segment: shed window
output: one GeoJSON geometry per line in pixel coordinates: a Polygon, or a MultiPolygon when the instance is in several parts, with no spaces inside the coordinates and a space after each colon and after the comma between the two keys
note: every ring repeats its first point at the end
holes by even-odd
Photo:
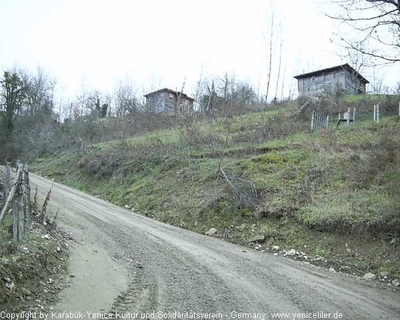
{"type": "Polygon", "coordinates": [[[168,95],[170,96],[168,97],[173,99],[174,97],[175,96],[171,93],[168,95]]]}

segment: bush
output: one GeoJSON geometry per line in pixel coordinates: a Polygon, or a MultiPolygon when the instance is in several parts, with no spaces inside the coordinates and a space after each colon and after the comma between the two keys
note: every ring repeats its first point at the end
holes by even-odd
{"type": "Polygon", "coordinates": [[[224,143],[224,139],[216,134],[208,133],[203,133],[200,129],[196,124],[191,124],[193,125],[189,125],[183,126],[180,130],[180,139],[183,145],[191,147],[198,149],[213,148],[217,146],[222,146],[224,143]]]}
{"type": "Polygon", "coordinates": [[[300,117],[296,114],[290,114],[286,116],[267,117],[248,125],[243,132],[238,132],[232,136],[232,141],[235,143],[251,142],[260,143],[277,139],[284,139],[296,133],[307,131],[309,126],[308,117],[300,117]]]}
{"type": "Polygon", "coordinates": [[[333,95],[329,93],[320,93],[315,95],[307,96],[300,96],[297,101],[300,114],[305,114],[308,116],[314,110],[323,115],[332,114],[333,110],[337,109],[338,105],[340,101],[340,97],[333,95]]]}

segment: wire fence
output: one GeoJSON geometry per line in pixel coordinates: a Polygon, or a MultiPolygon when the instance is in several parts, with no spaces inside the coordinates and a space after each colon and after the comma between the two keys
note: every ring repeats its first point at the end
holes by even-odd
{"type": "MultiPolygon", "coordinates": [[[[397,117],[400,119],[400,101],[397,99],[388,100],[382,99],[382,101],[377,103],[372,101],[362,100],[356,103],[347,103],[345,108],[330,112],[329,114],[324,114],[320,111],[313,110],[310,115],[311,121],[311,132],[318,130],[335,126],[336,127],[345,125],[349,126],[356,122],[367,121],[372,121],[379,124],[384,118],[397,117]]],[[[327,109],[321,109],[328,113],[327,109]]]]}
{"type": "Polygon", "coordinates": [[[379,122],[381,119],[389,117],[400,116],[400,101],[396,103],[391,103],[389,104],[384,102],[382,103],[370,103],[362,105],[356,107],[356,121],[372,121],[379,122]]]}

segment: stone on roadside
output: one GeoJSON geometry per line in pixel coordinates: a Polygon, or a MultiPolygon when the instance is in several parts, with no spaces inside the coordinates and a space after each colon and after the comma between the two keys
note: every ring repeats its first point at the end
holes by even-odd
{"type": "Polygon", "coordinates": [[[251,242],[257,242],[261,243],[264,242],[266,237],[264,236],[266,235],[257,235],[253,237],[248,241],[251,242]]]}
{"type": "Polygon", "coordinates": [[[205,235],[211,236],[215,234],[217,231],[217,229],[215,228],[210,228],[209,230],[205,232],[205,235]]]}
{"type": "Polygon", "coordinates": [[[368,280],[374,280],[376,277],[376,275],[372,273],[369,272],[365,274],[362,278],[368,280]]]}
{"type": "Polygon", "coordinates": [[[333,273],[336,273],[336,271],[332,266],[330,269],[329,267],[329,271],[333,273]]]}
{"type": "Polygon", "coordinates": [[[286,252],[287,257],[288,256],[292,256],[296,255],[296,251],[293,249],[292,249],[286,252]]]}
{"type": "Polygon", "coordinates": [[[392,285],[395,287],[399,287],[400,285],[400,281],[397,279],[392,281],[392,285]]]}
{"type": "Polygon", "coordinates": [[[380,272],[379,275],[382,277],[386,277],[390,275],[390,272],[386,271],[382,271],[384,272],[380,272]]]}
{"type": "Polygon", "coordinates": [[[257,245],[255,249],[259,251],[264,252],[265,251],[265,247],[262,245],[257,245]]]}
{"type": "Polygon", "coordinates": [[[272,246],[272,250],[277,251],[281,250],[280,249],[280,246],[272,246]]]}

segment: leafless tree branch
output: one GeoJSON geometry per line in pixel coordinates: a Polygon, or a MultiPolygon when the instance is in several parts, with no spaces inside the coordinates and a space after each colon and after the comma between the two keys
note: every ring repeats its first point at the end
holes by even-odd
{"type": "Polygon", "coordinates": [[[336,14],[324,13],[327,17],[341,22],[349,26],[353,29],[354,33],[344,35],[339,33],[339,40],[346,48],[350,48],[368,56],[391,63],[400,62],[400,0],[331,0],[339,9],[341,13],[336,14]]]}

